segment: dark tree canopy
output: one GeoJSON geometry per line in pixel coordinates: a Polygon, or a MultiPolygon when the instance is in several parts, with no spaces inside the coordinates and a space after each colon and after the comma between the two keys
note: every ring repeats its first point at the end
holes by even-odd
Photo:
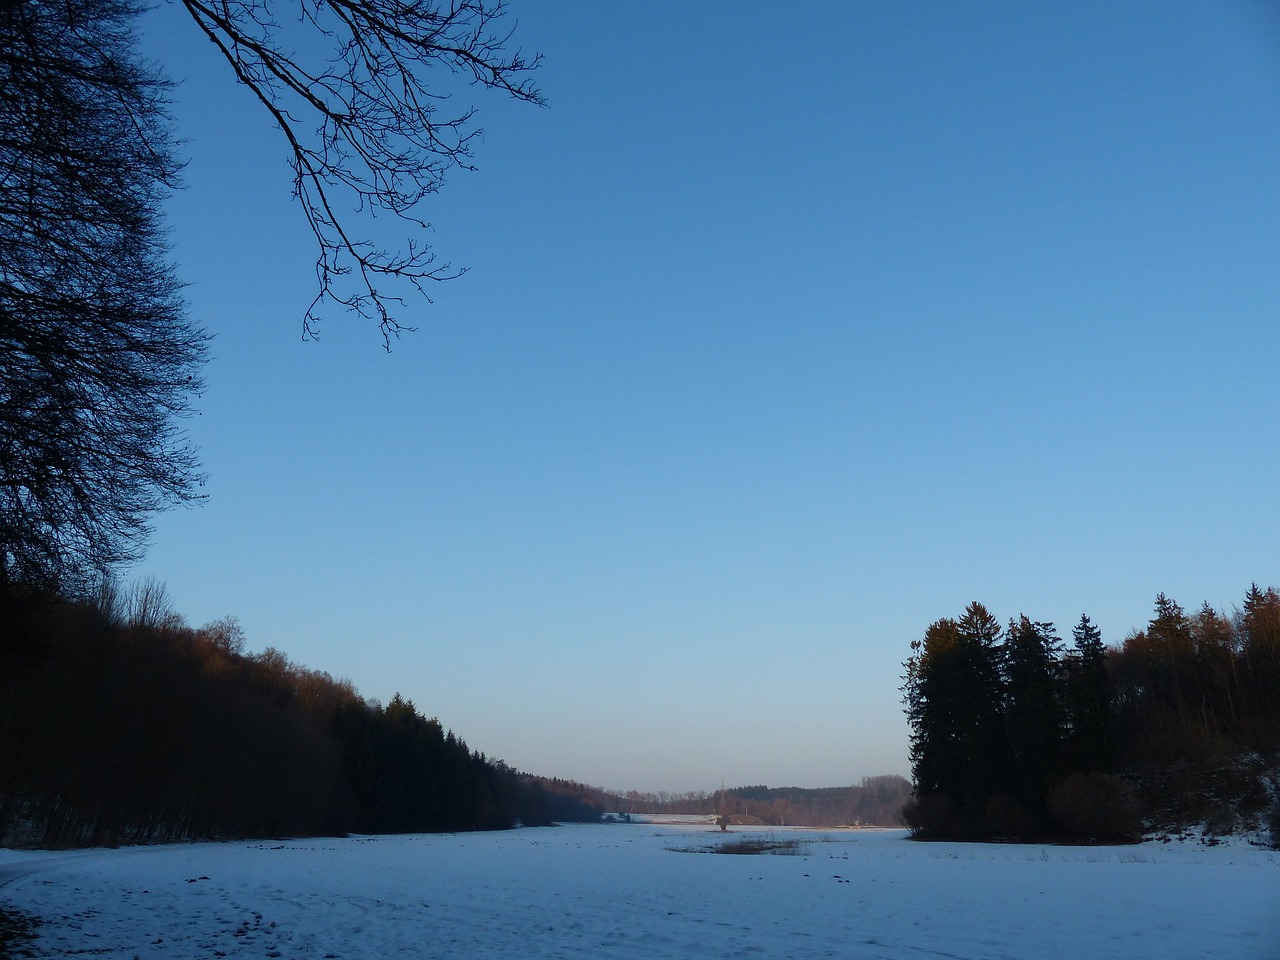
{"type": "Polygon", "coordinates": [[[1253,824],[1275,799],[1270,784],[1280,771],[1280,592],[1253,587],[1233,618],[1217,612],[1206,603],[1193,616],[1164,594],[1156,596],[1154,615],[1144,630],[1132,632],[1120,647],[1105,647],[1099,629],[1084,615],[1072,632],[1073,648],[1063,651],[1053,625],[1023,616],[1011,621],[1001,637],[993,617],[979,604],[971,604],[961,618],[938,620],[913,645],[902,688],[910,728],[914,795],[903,816],[916,836],[977,838],[1054,836],[1097,841],[1132,840],[1146,829],[1173,828],[1193,824],[1215,833],[1253,824]]]}
{"type": "Polygon", "coordinates": [[[378,322],[386,344],[405,327],[396,316],[406,289],[425,296],[424,282],[453,278],[463,272],[437,260],[420,238],[427,225],[419,212],[420,202],[440,189],[449,171],[472,168],[472,143],[482,130],[472,124],[474,107],[452,105],[441,74],[458,76],[466,83],[500,91],[520,101],[541,104],[544,99],[529,77],[541,58],[507,50],[512,33],[504,27],[505,4],[496,0],[181,0],[182,4],[278,125],[289,147],[296,194],[318,246],[316,296],[304,315],[304,336],[315,336],[326,303],[378,322]],[[353,222],[357,213],[373,217],[388,212],[410,231],[402,249],[385,251],[353,222]]]}
{"type": "Polygon", "coordinates": [[[181,168],[172,153],[166,102],[168,85],[157,70],[137,59],[132,31],[142,7],[133,0],[17,0],[0,5],[0,579],[72,585],[138,555],[147,537],[150,514],[167,505],[197,498],[199,477],[195,455],[178,426],[199,383],[206,337],[188,318],[168,259],[159,207],[181,168]]]}

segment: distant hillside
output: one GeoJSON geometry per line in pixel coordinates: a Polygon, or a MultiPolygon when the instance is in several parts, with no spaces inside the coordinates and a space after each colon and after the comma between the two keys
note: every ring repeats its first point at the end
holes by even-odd
{"type": "Polygon", "coordinates": [[[901,826],[901,812],[911,794],[911,784],[897,774],[864,778],[857,786],[818,788],[747,786],[712,792],[694,791],[678,794],[663,792],[613,792],[570,781],[539,779],[549,817],[559,821],[596,821],[605,813],[655,813],[696,815],[727,814],[734,822],[823,827],[851,825],[901,826]]]}

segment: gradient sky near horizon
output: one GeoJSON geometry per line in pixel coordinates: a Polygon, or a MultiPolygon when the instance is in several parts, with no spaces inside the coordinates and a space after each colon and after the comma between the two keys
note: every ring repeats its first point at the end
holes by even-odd
{"type": "Polygon", "coordinates": [[[471,269],[405,315],[418,329],[385,353],[377,330],[337,315],[317,342],[301,342],[301,317],[314,292],[313,256],[279,135],[175,5],[146,14],[147,48],[180,81],[174,111],[189,168],[169,211],[174,252],[193,313],[216,337],[192,432],[210,476],[207,505],[161,515],[149,556],[130,575],[158,577],[192,625],[234,614],[254,651],[272,646],[385,702],[397,690],[479,749],[524,770],[622,789],[713,789],[722,783],[821,786],[909,771],[900,666],[929,623],[981,599],[1001,621],[1022,613],[1069,629],[1086,611],[1114,644],[1149,618],[1155,593],[1231,611],[1252,582],[1280,585],[1280,378],[1280,11],[1266,2],[843,3],[511,1],[519,44],[544,54],[542,110],[463,88],[455,96],[479,107],[478,172],[458,172],[424,210],[440,257],[471,269]]]}

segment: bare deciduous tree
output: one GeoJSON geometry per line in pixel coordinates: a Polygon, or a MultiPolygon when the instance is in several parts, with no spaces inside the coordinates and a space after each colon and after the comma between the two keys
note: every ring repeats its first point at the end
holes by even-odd
{"type": "MultiPolygon", "coordinates": [[[[75,588],[140,555],[157,509],[199,499],[199,464],[179,425],[197,391],[208,337],[188,316],[168,256],[161,216],[161,202],[179,178],[167,110],[170,84],[157,67],[139,59],[134,34],[143,0],[6,0],[0,3],[0,580],[50,583],[75,588]]],[[[406,288],[425,294],[426,282],[458,275],[422,242],[419,206],[455,168],[470,168],[476,128],[470,106],[451,110],[442,72],[533,104],[543,99],[528,77],[540,59],[509,51],[503,0],[178,0],[278,125],[291,152],[295,190],[318,246],[316,296],[303,315],[304,335],[315,335],[324,304],[337,305],[378,322],[386,345],[406,327],[395,315],[406,288]],[[352,221],[385,213],[411,233],[401,249],[388,251],[352,221]]]]}
{"type": "Polygon", "coordinates": [[[16,0],[0,5],[0,579],[73,586],[141,553],[151,515],[163,506],[198,499],[200,478],[195,453],[178,426],[199,383],[207,337],[188,319],[168,258],[159,206],[181,169],[171,150],[165,78],[137,57],[132,32],[141,8],[135,0],[16,0]]]}

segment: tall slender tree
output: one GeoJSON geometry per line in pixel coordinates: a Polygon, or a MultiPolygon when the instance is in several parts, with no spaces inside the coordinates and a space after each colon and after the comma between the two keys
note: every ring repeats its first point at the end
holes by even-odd
{"type": "Polygon", "coordinates": [[[1005,777],[1007,748],[1001,710],[1003,699],[998,661],[999,624],[981,604],[974,602],[959,620],[942,619],[929,626],[923,639],[913,643],[913,655],[905,665],[904,698],[911,727],[911,756],[917,800],[946,807],[945,823],[924,824],[926,832],[973,833],[989,798],[1005,777]]]}
{"type": "Polygon", "coordinates": [[[1110,683],[1107,668],[1107,656],[1100,629],[1083,613],[1080,620],[1072,630],[1073,652],[1067,662],[1066,685],[1066,710],[1069,729],[1068,742],[1069,766],[1081,772],[1109,772],[1114,766],[1114,740],[1112,732],[1110,683]]]}
{"type": "Polygon", "coordinates": [[[913,778],[917,793],[923,796],[953,791],[960,780],[959,766],[964,761],[955,755],[952,748],[961,742],[963,732],[955,711],[956,689],[959,685],[958,653],[961,642],[958,627],[953,619],[945,618],[932,623],[926,630],[923,639],[912,642],[912,655],[905,665],[904,701],[911,730],[910,750],[913,778]]]}
{"type": "Polygon", "coordinates": [[[1190,617],[1196,701],[1194,721],[1208,738],[1234,734],[1239,725],[1240,714],[1237,639],[1232,625],[1228,618],[1211,607],[1206,600],[1197,612],[1190,617]]]}
{"type": "Polygon", "coordinates": [[[1268,737],[1280,737],[1280,593],[1273,587],[1262,590],[1254,583],[1246,596],[1243,610],[1237,618],[1238,628],[1251,696],[1260,719],[1267,730],[1268,737]]]}
{"type": "Polygon", "coordinates": [[[1005,718],[1009,748],[1010,776],[1009,791],[1034,815],[1043,815],[1046,791],[1061,773],[1062,715],[1059,692],[1060,679],[1059,641],[1052,623],[1033,621],[1024,615],[1009,624],[1006,631],[1003,663],[1006,701],[1005,718]]]}

